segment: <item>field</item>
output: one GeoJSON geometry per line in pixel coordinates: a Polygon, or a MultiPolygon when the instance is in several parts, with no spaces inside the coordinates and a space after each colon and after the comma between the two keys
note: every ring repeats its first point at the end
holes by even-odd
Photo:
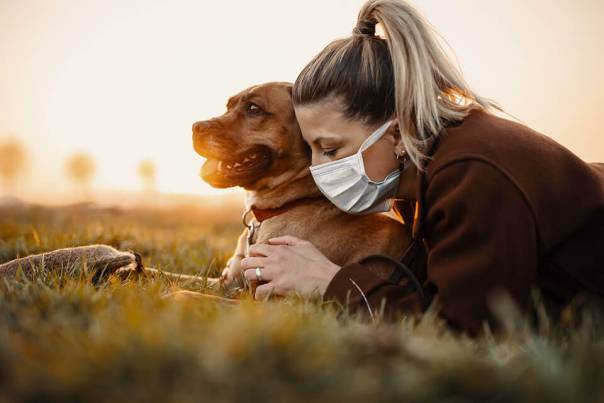
{"type": "MultiPolygon", "coordinates": [[[[96,288],[78,267],[69,275],[40,273],[35,279],[0,279],[0,402],[28,401],[94,402],[285,401],[522,402],[604,402],[604,324],[597,312],[578,312],[566,323],[533,329],[511,309],[502,309],[501,318],[506,324],[505,334],[475,340],[453,335],[431,311],[418,325],[404,319],[399,323],[366,322],[357,317],[293,298],[259,304],[247,301],[240,307],[161,299],[161,295],[178,286],[193,289],[190,284],[175,284],[164,279],[112,282],[96,288]]],[[[0,263],[21,256],[63,247],[99,243],[142,253],[146,265],[179,272],[216,275],[231,252],[241,227],[238,210],[174,208],[164,210],[103,208],[85,205],[57,208],[34,206],[5,207],[0,209],[0,263]]]]}

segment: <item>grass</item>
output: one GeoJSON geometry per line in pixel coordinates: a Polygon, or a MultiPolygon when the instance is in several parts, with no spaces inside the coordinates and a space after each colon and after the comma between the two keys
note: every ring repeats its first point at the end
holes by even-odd
{"type": "MultiPolygon", "coordinates": [[[[471,339],[452,334],[432,311],[427,313],[421,322],[369,323],[345,312],[340,314],[317,303],[294,298],[260,304],[246,301],[239,307],[187,301],[170,302],[160,296],[176,286],[164,279],[111,282],[96,289],[77,267],[72,275],[57,273],[30,278],[0,279],[0,402],[27,401],[95,402],[284,401],[525,402],[604,402],[604,324],[596,312],[576,312],[583,319],[533,329],[511,309],[502,310],[507,330],[502,335],[471,339]]],[[[241,227],[238,212],[195,211],[190,209],[144,210],[95,209],[90,207],[48,208],[31,206],[0,209],[0,263],[21,256],[62,247],[104,242],[123,250],[132,249],[142,254],[147,265],[187,273],[216,275],[229,256],[241,227]]]]}

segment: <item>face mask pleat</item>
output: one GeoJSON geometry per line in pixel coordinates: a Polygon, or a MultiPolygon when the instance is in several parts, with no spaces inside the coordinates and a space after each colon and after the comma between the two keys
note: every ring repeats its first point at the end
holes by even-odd
{"type": "Polygon", "coordinates": [[[359,212],[371,208],[378,194],[378,190],[375,188],[368,187],[367,192],[361,195],[357,198],[355,202],[350,205],[349,210],[352,212],[359,212]]]}
{"type": "Polygon", "coordinates": [[[367,184],[362,178],[354,177],[348,177],[343,181],[338,183],[331,187],[332,190],[329,193],[329,197],[336,199],[340,196],[345,194],[349,194],[353,195],[357,194],[361,198],[367,185],[367,184]]]}
{"type": "Polygon", "coordinates": [[[348,167],[352,165],[356,165],[355,158],[356,160],[356,155],[352,155],[344,158],[326,163],[313,166],[310,167],[310,170],[313,175],[321,175],[332,172],[337,171],[343,167],[348,167]]]}

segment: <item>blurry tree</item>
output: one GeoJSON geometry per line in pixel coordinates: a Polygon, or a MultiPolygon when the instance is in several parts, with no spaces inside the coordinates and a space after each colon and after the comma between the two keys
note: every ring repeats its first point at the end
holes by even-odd
{"type": "Polygon", "coordinates": [[[14,190],[18,178],[25,173],[27,166],[27,154],[25,149],[19,141],[15,139],[11,139],[0,143],[0,177],[2,181],[2,186],[10,191],[14,190]]]}
{"type": "Polygon", "coordinates": [[[148,194],[155,193],[156,189],[156,169],[155,164],[151,161],[147,160],[141,162],[138,169],[138,173],[141,179],[144,192],[148,194]]]}
{"type": "Polygon", "coordinates": [[[66,173],[73,182],[80,190],[83,197],[90,197],[90,185],[96,170],[94,161],[88,154],[82,153],[77,153],[68,158],[65,165],[66,173]]]}

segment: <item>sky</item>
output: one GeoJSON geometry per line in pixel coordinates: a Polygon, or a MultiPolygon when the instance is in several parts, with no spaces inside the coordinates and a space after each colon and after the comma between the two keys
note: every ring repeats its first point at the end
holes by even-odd
{"type": "MultiPolygon", "coordinates": [[[[147,0],[0,0],[0,139],[14,137],[22,140],[31,154],[28,180],[20,183],[23,194],[55,194],[69,191],[63,170],[65,158],[75,152],[88,152],[98,164],[94,188],[139,191],[138,164],[150,158],[157,166],[157,187],[163,192],[202,194],[223,193],[202,182],[197,173],[203,160],[192,151],[191,124],[223,113],[228,97],[252,85],[269,81],[294,81],[301,68],[330,41],[350,34],[363,1],[349,0],[259,0],[255,1],[147,0]]],[[[604,2],[600,0],[508,0],[504,2],[477,0],[417,0],[413,3],[449,44],[470,86],[481,95],[494,99],[520,121],[558,141],[587,161],[604,161],[604,121],[601,117],[604,104],[604,23],[604,2]]]]}

